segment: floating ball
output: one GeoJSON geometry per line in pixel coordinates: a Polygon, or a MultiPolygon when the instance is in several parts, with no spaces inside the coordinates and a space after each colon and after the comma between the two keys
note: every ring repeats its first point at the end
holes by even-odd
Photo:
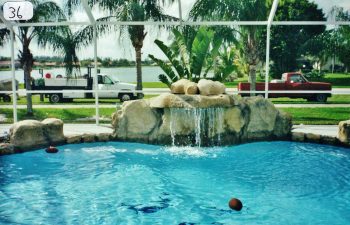
{"type": "Polygon", "coordinates": [[[242,202],[238,199],[236,198],[232,198],[229,202],[229,207],[233,210],[240,211],[243,207],[243,206],[242,202]]]}
{"type": "Polygon", "coordinates": [[[48,153],[57,153],[58,151],[58,149],[57,148],[53,146],[49,146],[48,149],[47,147],[45,151],[48,153]]]}

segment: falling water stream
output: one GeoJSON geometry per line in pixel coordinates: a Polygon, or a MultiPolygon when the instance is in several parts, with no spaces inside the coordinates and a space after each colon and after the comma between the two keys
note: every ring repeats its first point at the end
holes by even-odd
{"type": "Polygon", "coordinates": [[[209,138],[207,141],[213,145],[220,145],[221,141],[221,133],[223,132],[224,112],[223,108],[170,108],[170,129],[172,141],[172,145],[175,146],[177,142],[176,141],[176,137],[178,134],[179,129],[184,129],[184,127],[191,130],[191,136],[194,132],[194,145],[200,147],[202,144],[202,138],[209,138]]]}

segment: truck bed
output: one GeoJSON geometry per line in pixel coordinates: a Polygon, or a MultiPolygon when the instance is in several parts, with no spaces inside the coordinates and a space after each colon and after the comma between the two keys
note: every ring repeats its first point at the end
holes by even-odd
{"type": "Polygon", "coordinates": [[[44,78],[45,86],[48,87],[56,87],[60,86],[65,87],[78,87],[82,88],[83,87],[87,87],[87,79],[74,79],[56,78],[44,78]]]}

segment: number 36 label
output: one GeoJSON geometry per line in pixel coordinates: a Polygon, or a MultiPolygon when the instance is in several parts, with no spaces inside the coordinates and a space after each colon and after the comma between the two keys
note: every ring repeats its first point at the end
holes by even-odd
{"type": "Polygon", "coordinates": [[[33,16],[33,6],[31,2],[25,1],[11,1],[4,3],[3,10],[4,18],[7,20],[28,20],[32,18],[33,16]]]}

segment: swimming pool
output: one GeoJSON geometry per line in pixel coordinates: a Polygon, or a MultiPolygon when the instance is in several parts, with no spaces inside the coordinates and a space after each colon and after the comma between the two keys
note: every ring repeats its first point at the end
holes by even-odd
{"type": "Polygon", "coordinates": [[[108,142],[102,143],[67,145],[59,147],[60,152],[56,154],[48,154],[43,150],[0,157],[0,224],[169,224],[337,224],[350,224],[350,152],[342,148],[312,144],[288,142],[260,142],[231,147],[202,148],[167,147],[130,143],[108,142]],[[228,202],[232,196],[242,200],[244,207],[239,213],[228,208],[228,202]]]}

